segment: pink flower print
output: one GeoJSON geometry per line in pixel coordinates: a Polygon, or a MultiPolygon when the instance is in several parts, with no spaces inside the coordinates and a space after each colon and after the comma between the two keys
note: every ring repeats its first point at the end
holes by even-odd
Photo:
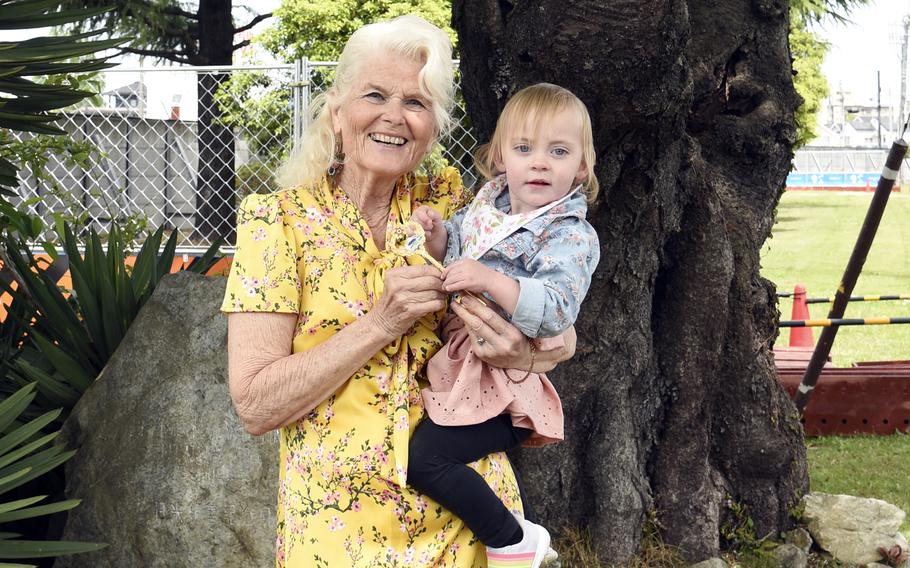
{"type": "Polygon", "coordinates": [[[406,533],[408,533],[407,523],[403,522],[400,524],[400,528],[401,532],[406,533]]]}
{"type": "Polygon", "coordinates": [[[325,410],[325,418],[326,420],[330,420],[334,415],[333,407],[331,405],[327,405],[326,409],[325,410]]]}
{"type": "Polygon", "coordinates": [[[428,508],[428,503],[424,497],[420,496],[416,498],[415,508],[417,512],[422,513],[428,508]]]}
{"type": "Polygon", "coordinates": [[[421,554],[419,558],[419,563],[422,565],[429,563],[430,559],[430,554],[428,551],[424,550],[421,554]]]}
{"type": "Polygon", "coordinates": [[[340,498],[340,494],[336,491],[337,492],[331,492],[324,495],[322,500],[323,504],[327,506],[336,504],[340,498]]]}
{"type": "Polygon", "coordinates": [[[345,526],[344,522],[337,516],[333,515],[330,523],[329,524],[329,530],[334,532],[343,529],[345,526]]]}
{"type": "Polygon", "coordinates": [[[263,205],[260,205],[255,209],[254,214],[257,217],[265,217],[269,210],[268,208],[263,205]]]}
{"type": "Polygon", "coordinates": [[[305,225],[304,225],[302,230],[306,235],[310,235],[313,231],[313,227],[311,225],[307,224],[305,225]]]}
{"type": "Polygon", "coordinates": [[[397,418],[396,423],[396,430],[400,430],[399,431],[408,429],[408,417],[406,414],[402,414],[397,418]]]}
{"type": "MultiPolygon", "coordinates": [[[[362,507],[359,501],[356,501],[352,503],[351,508],[354,512],[360,512],[362,507]]],[[[362,544],[363,542],[363,537],[359,535],[358,540],[358,544],[362,544]]]]}
{"type": "Polygon", "coordinates": [[[414,557],[416,550],[412,547],[408,547],[405,552],[404,556],[404,560],[405,564],[409,566],[413,564],[414,557]]]}
{"type": "Polygon", "coordinates": [[[252,237],[253,241],[261,241],[267,239],[267,234],[264,228],[260,227],[253,232],[252,237]]]}
{"type": "Polygon", "coordinates": [[[453,555],[457,553],[460,547],[461,546],[457,543],[453,543],[448,549],[449,553],[453,555]]]}
{"type": "Polygon", "coordinates": [[[280,562],[284,562],[285,559],[284,540],[282,535],[279,535],[276,539],[277,560],[280,562]]]}

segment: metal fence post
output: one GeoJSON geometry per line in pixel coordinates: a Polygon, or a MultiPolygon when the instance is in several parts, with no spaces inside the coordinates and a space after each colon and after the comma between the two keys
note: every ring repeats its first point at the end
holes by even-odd
{"type": "Polygon", "coordinates": [[[304,127],[303,122],[305,118],[310,94],[310,71],[308,58],[304,57],[295,61],[293,88],[293,147],[296,150],[303,132],[304,127]]]}

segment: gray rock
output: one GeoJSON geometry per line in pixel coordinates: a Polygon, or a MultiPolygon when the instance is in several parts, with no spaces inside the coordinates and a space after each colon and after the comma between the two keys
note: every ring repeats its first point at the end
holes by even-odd
{"type": "Polygon", "coordinates": [[[777,561],[780,568],[806,568],[808,561],[808,554],[794,544],[785,543],[775,548],[772,552],[777,561]]]}
{"type": "Polygon", "coordinates": [[[226,317],[218,311],[226,281],[185,272],[164,278],[96,382],[80,400],[62,429],[62,443],[79,451],[66,463],[67,497],[82,499],[82,504],[69,514],[63,539],[110,543],[109,547],[99,552],[59,558],[54,566],[70,568],[214,566],[231,568],[274,566],[275,518],[278,472],[277,434],[254,438],[244,431],[232,408],[227,387],[226,358],[226,317]]]}
{"type": "Polygon", "coordinates": [[[690,568],[728,568],[728,565],[723,559],[714,557],[697,563],[690,566],[690,568]]]}
{"type": "Polygon", "coordinates": [[[808,531],[802,528],[796,528],[783,534],[785,544],[786,543],[794,545],[807,554],[808,554],[813,543],[811,536],[808,531]]]}
{"type": "Polygon", "coordinates": [[[843,495],[833,495],[821,493],[811,493],[803,496],[804,517],[811,535],[819,547],[831,553],[834,558],[840,561],[855,564],[865,564],[878,561],[881,557],[877,551],[878,547],[890,548],[896,544],[906,549],[907,541],[898,531],[905,516],[901,509],[884,501],[843,495]]]}

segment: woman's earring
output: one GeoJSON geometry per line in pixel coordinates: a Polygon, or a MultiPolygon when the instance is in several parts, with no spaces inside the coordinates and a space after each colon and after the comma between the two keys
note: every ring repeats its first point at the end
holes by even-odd
{"type": "Polygon", "coordinates": [[[341,135],[337,133],[335,143],[334,154],[330,165],[327,170],[328,177],[334,177],[343,169],[345,160],[345,155],[342,149],[341,135]]]}

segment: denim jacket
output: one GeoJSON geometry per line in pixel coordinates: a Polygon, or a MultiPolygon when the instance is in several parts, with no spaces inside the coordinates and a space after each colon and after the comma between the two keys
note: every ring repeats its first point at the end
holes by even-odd
{"type": "MultiPolygon", "coordinates": [[[[587,210],[586,197],[582,192],[577,191],[565,201],[538,217],[533,219],[489,250],[478,260],[488,267],[516,279],[521,287],[518,302],[510,321],[528,337],[550,337],[558,335],[574,324],[600,256],[599,240],[595,230],[584,218],[587,210]]],[[[444,263],[448,265],[461,257],[462,225],[467,208],[462,208],[444,223],[448,233],[448,246],[444,263]]],[[[496,208],[504,212],[510,211],[509,193],[505,189],[495,200],[496,208]]]]}

